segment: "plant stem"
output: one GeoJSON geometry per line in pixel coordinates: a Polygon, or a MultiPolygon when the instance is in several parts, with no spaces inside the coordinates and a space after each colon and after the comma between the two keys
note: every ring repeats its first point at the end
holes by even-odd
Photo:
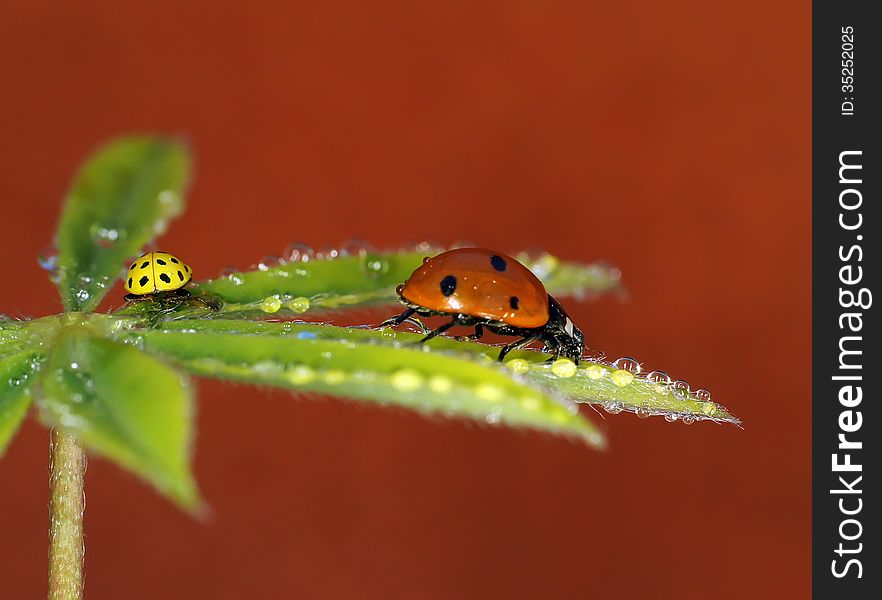
{"type": "Polygon", "coordinates": [[[86,463],[85,452],[77,439],[70,434],[55,429],[50,435],[50,502],[49,506],[50,520],[49,543],[49,600],[81,600],[83,591],[83,559],[84,555],[83,516],[85,507],[84,490],[84,478],[86,463]]]}

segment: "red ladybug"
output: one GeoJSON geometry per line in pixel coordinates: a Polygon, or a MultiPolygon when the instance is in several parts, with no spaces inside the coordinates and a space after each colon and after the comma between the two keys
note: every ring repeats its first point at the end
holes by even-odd
{"type": "Polygon", "coordinates": [[[401,302],[409,307],[403,313],[384,322],[381,327],[401,324],[415,313],[424,316],[443,315],[452,317],[451,321],[430,332],[420,342],[428,340],[457,325],[474,326],[475,332],[469,339],[480,339],[485,328],[496,334],[521,337],[502,348],[497,359],[501,360],[511,351],[538,340],[544,344],[544,350],[571,358],[578,364],[584,349],[583,334],[574,324],[557,301],[547,293],[542,283],[530,270],[510,256],[480,248],[461,248],[442,253],[425,261],[397,291],[401,302]]]}

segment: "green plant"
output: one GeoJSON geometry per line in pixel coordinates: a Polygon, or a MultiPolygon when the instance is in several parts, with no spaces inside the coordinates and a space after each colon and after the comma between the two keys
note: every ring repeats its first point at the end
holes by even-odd
{"type": "MultiPolygon", "coordinates": [[[[394,290],[433,248],[420,247],[406,251],[376,252],[356,245],[323,257],[295,247],[287,258],[192,285],[194,294],[222,301],[219,311],[186,299],[128,303],[109,313],[94,312],[130,258],[164,231],[169,221],[182,212],[190,162],[187,149],[175,139],[132,136],[101,148],[82,168],[68,193],[57,236],[57,254],[40,258],[61,293],[65,313],[29,320],[0,319],[0,455],[33,404],[40,421],[51,428],[50,598],[80,598],[82,591],[82,531],[84,447],[139,475],[184,509],[197,514],[203,504],[190,469],[193,405],[188,375],[216,377],[343,397],[563,435],[601,449],[604,435],[577,409],[578,402],[599,405],[611,413],[630,411],[642,416],[663,415],[667,420],[739,422],[703,390],[692,392],[684,382],[672,382],[663,372],[642,373],[637,361],[588,359],[578,366],[566,358],[552,362],[541,352],[522,350],[511,353],[504,364],[496,362],[497,347],[440,336],[420,347],[416,333],[300,322],[291,319],[394,301],[394,290]]],[[[562,262],[549,255],[522,255],[518,257],[539,275],[554,296],[609,292],[618,288],[617,271],[602,264],[584,265],[562,262]]]]}

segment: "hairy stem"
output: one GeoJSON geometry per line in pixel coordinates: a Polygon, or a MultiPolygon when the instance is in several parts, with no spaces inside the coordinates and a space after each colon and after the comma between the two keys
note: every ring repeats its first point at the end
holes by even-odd
{"type": "Polygon", "coordinates": [[[83,515],[85,507],[84,490],[84,479],[86,460],[84,449],[75,437],[62,431],[56,430],[51,433],[50,450],[50,487],[49,584],[48,600],[81,600],[83,590],[83,560],[84,556],[83,515]]]}

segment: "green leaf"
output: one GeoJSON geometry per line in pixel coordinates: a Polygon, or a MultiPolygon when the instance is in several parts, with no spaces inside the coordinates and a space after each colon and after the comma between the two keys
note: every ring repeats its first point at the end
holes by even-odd
{"type": "Polygon", "coordinates": [[[117,140],[102,147],[87,160],[76,177],[68,194],[57,234],[58,264],[53,279],[59,288],[66,311],[87,311],[95,308],[121,271],[126,260],[139,252],[142,247],[164,231],[168,222],[184,209],[183,195],[190,173],[190,158],[187,148],[178,140],[156,137],[130,137],[117,140]]]}
{"type": "MultiPolygon", "coordinates": [[[[219,314],[225,316],[299,315],[395,302],[398,298],[395,290],[422,262],[424,257],[439,253],[440,249],[429,249],[424,251],[361,253],[333,258],[313,258],[305,262],[282,262],[213,279],[194,286],[194,294],[220,297],[225,303],[219,314]]],[[[550,293],[556,296],[598,294],[619,289],[620,271],[604,263],[585,264],[562,262],[548,254],[533,256],[522,253],[516,256],[543,280],[550,293]]],[[[155,303],[138,303],[123,308],[119,313],[167,318],[186,316],[219,316],[208,312],[199,304],[178,302],[170,306],[161,306],[155,303]]]]}
{"type": "Polygon", "coordinates": [[[201,375],[283,387],[303,392],[312,392],[399,406],[418,411],[470,418],[484,423],[526,427],[580,439],[593,446],[602,447],[605,439],[594,425],[578,412],[575,405],[539,387],[529,385],[493,360],[475,360],[471,357],[447,352],[424,352],[417,348],[358,342],[357,338],[348,338],[345,328],[325,328],[336,331],[339,339],[317,339],[314,330],[289,323],[276,323],[282,332],[289,325],[291,330],[278,336],[199,332],[192,329],[210,324],[228,326],[231,322],[190,322],[191,328],[173,331],[149,330],[128,333],[127,341],[175,362],[191,372],[201,375]]]}
{"type": "MultiPolygon", "coordinates": [[[[673,382],[661,371],[634,373],[618,366],[634,369],[636,363],[630,359],[622,359],[616,364],[599,360],[583,360],[578,367],[566,358],[553,363],[548,362],[550,355],[538,351],[522,350],[510,353],[506,361],[508,368],[533,385],[569,399],[574,402],[594,405],[611,413],[630,412],[642,417],[662,416],[669,421],[680,420],[688,424],[697,421],[725,422],[737,425],[741,422],[723,406],[711,401],[710,391],[691,390],[685,381],[673,382]]],[[[287,337],[307,336],[338,343],[381,345],[396,348],[411,348],[423,335],[398,331],[340,327],[316,324],[284,322],[280,323],[222,319],[213,321],[183,320],[161,324],[164,330],[287,337]]],[[[456,353],[491,363],[499,353],[499,347],[440,336],[424,344],[432,351],[425,356],[436,356],[442,352],[456,353]]]]}
{"type": "Polygon", "coordinates": [[[27,414],[28,409],[31,403],[31,383],[35,370],[39,368],[41,354],[31,351],[24,351],[14,354],[8,355],[0,359],[0,457],[2,457],[9,443],[27,414]]]}
{"type": "Polygon", "coordinates": [[[0,316],[0,357],[16,353],[24,349],[27,344],[30,337],[27,328],[27,321],[14,321],[5,319],[0,316]]]}
{"type": "Polygon", "coordinates": [[[135,348],[95,336],[85,327],[72,327],[62,334],[42,373],[37,403],[43,420],[50,426],[62,428],[77,436],[87,448],[112,460],[143,477],[184,508],[195,510],[199,508],[199,496],[190,468],[190,461],[193,419],[193,405],[187,381],[174,370],[135,348]]]}

